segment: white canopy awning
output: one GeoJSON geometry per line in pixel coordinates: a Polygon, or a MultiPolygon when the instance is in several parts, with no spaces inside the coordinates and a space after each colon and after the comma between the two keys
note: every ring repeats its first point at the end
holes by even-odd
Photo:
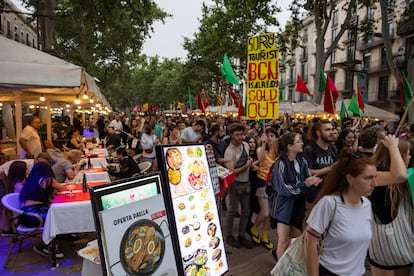
{"type": "MultiPolygon", "coordinates": [[[[87,74],[83,68],[38,50],[4,37],[0,35],[0,101],[5,102],[15,102],[16,126],[16,137],[19,137],[22,129],[22,104],[37,104],[41,103],[40,96],[43,95],[46,99],[46,105],[50,114],[50,108],[57,104],[61,106],[63,104],[73,104],[77,95],[81,101],[81,105],[85,106],[89,104],[89,100],[82,100],[82,95],[86,93],[90,99],[93,95],[95,103],[100,103],[110,108],[107,101],[96,84],[94,78],[87,74]]],[[[48,139],[50,139],[51,133],[51,123],[50,116],[47,116],[47,127],[48,139]]]]}
{"type": "MultiPolygon", "coordinates": [[[[364,113],[361,115],[364,117],[377,118],[383,120],[394,122],[399,121],[400,117],[397,115],[382,109],[373,106],[365,103],[364,113]]],[[[293,110],[298,113],[307,114],[319,114],[324,113],[324,104],[318,105],[313,104],[315,103],[304,101],[296,103],[293,107],[293,110]]],[[[342,100],[338,100],[336,103],[336,113],[339,114],[341,107],[342,100]]],[[[345,106],[348,107],[350,100],[345,98],[345,106]]],[[[349,113],[353,113],[350,110],[349,113]]]]}
{"type": "Polygon", "coordinates": [[[0,35],[0,101],[8,101],[12,102],[15,100],[12,91],[22,91],[21,98],[22,102],[32,104],[39,103],[40,94],[44,94],[50,103],[58,102],[73,103],[76,96],[80,93],[87,93],[89,97],[94,96],[96,101],[108,106],[108,102],[102,94],[93,77],[86,73],[83,68],[51,55],[4,37],[0,35]]]}

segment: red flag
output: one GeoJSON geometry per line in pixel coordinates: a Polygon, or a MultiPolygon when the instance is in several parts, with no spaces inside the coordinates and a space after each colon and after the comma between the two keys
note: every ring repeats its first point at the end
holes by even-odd
{"type": "Polygon", "coordinates": [[[198,109],[202,110],[200,111],[204,113],[205,113],[205,109],[203,101],[201,95],[200,91],[198,89],[197,95],[198,109]]]}
{"type": "Polygon", "coordinates": [[[231,86],[229,88],[231,97],[236,107],[238,108],[238,103],[237,96],[233,90],[231,86]]]}
{"type": "Polygon", "coordinates": [[[208,93],[209,92],[206,92],[204,100],[204,107],[207,108],[209,106],[208,93]]]}
{"type": "Polygon", "coordinates": [[[153,110],[152,104],[149,104],[148,107],[148,111],[150,114],[153,110]]]}
{"type": "Polygon", "coordinates": [[[331,76],[327,75],[327,81],[325,89],[324,107],[324,111],[328,113],[335,114],[335,104],[337,99],[339,95],[337,90],[333,81],[330,77],[331,76]]]}
{"type": "Polygon", "coordinates": [[[240,100],[240,102],[238,106],[238,120],[241,116],[245,116],[244,111],[243,103],[242,100],[243,102],[243,97],[241,97],[240,100]]]}
{"type": "Polygon", "coordinates": [[[307,87],[306,86],[306,85],[301,78],[299,74],[297,76],[297,82],[295,91],[303,93],[310,95],[311,95],[311,94],[307,87]]]}
{"type": "Polygon", "coordinates": [[[361,92],[359,88],[359,86],[357,86],[357,96],[359,107],[360,108],[363,113],[364,111],[364,104],[361,92]]]}
{"type": "Polygon", "coordinates": [[[156,103],[154,107],[156,111],[160,110],[160,107],[158,103],[156,103]]]}

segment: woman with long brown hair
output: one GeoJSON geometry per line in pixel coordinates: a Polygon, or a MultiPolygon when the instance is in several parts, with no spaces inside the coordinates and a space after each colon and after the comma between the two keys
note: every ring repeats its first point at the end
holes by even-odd
{"type": "Polygon", "coordinates": [[[276,160],[278,156],[278,143],[277,139],[278,135],[275,128],[267,128],[265,134],[264,143],[257,149],[258,165],[257,176],[256,181],[251,184],[255,185],[255,195],[259,203],[260,210],[255,220],[254,225],[250,228],[250,233],[253,243],[258,244],[262,244],[266,248],[270,250],[275,246],[269,241],[267,236],[269,220],[269,203],[268,196],[265,190],[267,177],[269,170],[276,160]],[[259,233],[259,227],[262,226],[262,233],[260,237],[259,233]]]}
{"type": "MultiPolygon", "coordinates": [[[[395,177],[391,180],[380,182],[370,197],[373,213],[373,221],[372,225],[373,235],[369,250],[369,261],[371,265],[371,271],[373,276],[391,276],[408,275],[411,267],[414,262],[414,214],[412,206],[412,199],[408,184],[403,178],[399,179],[395,177]]],[[[393,161],[392,153],[381,143],[374,154],[374,158],[378,171],[384,172],[389,171],[393,161]]],[[[399,164],[400,168],[405,170],[408,165],[410,158],[410,143],[405,140],[399,140],[398,149],[404,164],[399,164]]]]}
{"type": "Polygon", "coordinates": [[[371,237],[371,203],[366,197],[373,191],[376,184],[377,171],[374,162],[366,156],[353,155],[352,150],[342,152],[341,158],[333,166],[330,172],[325,176],[323,186],[316,199],[307,221],[305,236],[305,255],[307,275],[312,276],[359,275],[364,275],[365,271],[364,263],[371,237]],[[318,248],[319,241],[324,232],[323,249],[318,248]]]}
{"type": "Polygon", "coordinates": [[[306,200],[305,196],[309,187],[313,185],[318,186],[322,180],[318,177],[312,176],[305,160],[300,154],[303,150],[303,144],[302,136],[298,133],[294,132],[290,132],[282,135],[279,141],[280,156],[275,163],[272,169],[271,180],[272,186],[275,191],[270,197],[271,208],[271,215],[277,222],[277,227],[278,241],[276,250],[272,250],[272,254],[275,259],[280,258],[290,244],[292,238],[298,237],[302,232],[306,208],[306,200]]]}

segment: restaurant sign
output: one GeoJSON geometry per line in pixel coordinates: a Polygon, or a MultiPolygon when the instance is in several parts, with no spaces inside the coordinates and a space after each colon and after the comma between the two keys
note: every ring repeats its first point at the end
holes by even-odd
{"type": "Polygon", "coordinates": [[[275,33],[263,33],[256,36],[250,37],[248,39],[247,70],[247,90],[246,102],[247,110],[247,117],[249,120],[258,119],[271,119],[278,118],[279,82],[279,58],[275,43],[275,33]]]}

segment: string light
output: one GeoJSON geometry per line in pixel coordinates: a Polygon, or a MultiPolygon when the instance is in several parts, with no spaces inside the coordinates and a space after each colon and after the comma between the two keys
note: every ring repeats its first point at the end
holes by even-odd
{"type": "Polygon", "coordinates": [[[42,94],[41,93],[40,100],[42,102],[44,102],[46,99],[44,95],[42,94]]]}
{"type": "Polygon", "coordinates": [[[75,102],[75,104],[79,105],[80,103],[79,95],[76,95],[76,98],[74,102],[75,102]]]}

